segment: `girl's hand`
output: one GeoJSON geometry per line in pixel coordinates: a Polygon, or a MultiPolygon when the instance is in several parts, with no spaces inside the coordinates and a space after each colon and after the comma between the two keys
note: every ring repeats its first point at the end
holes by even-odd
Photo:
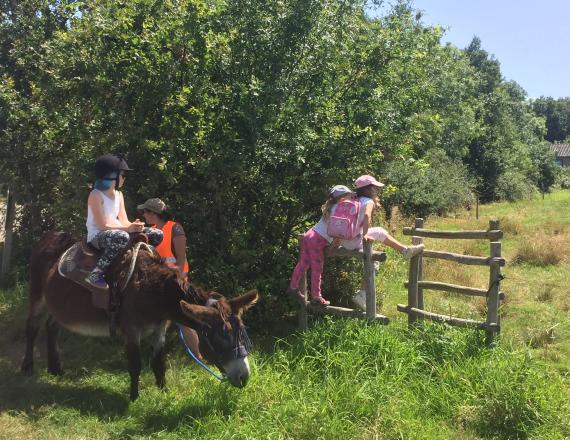
{"type": "Polygon", "coordinates": [[[128,226],[127,231],[127,232],[132,233],[142,232],[142,231],[144,227],[144,223],[141,222],[137,219],[128,226]]]}
{"type": "Polygon", "coordinates": [[[364,234],[363,240],[367,242],[373,242],[375,241],[374,237],[371,236],[367,234],[365,236],[364,234]]]}
{"type": "Polygon", "coordinates": [[[341,243],[341,240],[338,238],[333,238],[333,240],[331,244],[331,247],[334,249],[339,247],[341,243]]]}

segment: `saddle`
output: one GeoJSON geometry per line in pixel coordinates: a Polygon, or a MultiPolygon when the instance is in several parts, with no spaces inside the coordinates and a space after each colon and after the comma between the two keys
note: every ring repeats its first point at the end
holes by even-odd
{"type": "Polygon", "coordinates": [[[73,281],[91,291],[93,306],[107,311],[109,308],[110,296],[110,292],[108,288],[98,288],[85,281],[87,274],[94,269],[99,258],[102,252],[91,245],[84,239],[77,242],[68,249],[61,257],[58,266],[58,271],[60,275],[73,281]]]}
{"type": "Polygon", "coordinates": [[[91,245],[84,239],[74,244],[62,255],[58,264],[58,271],[60,275],[73,281],[91,291],[93,306],[107,311],[111,315],[116,314],[119,304],[120,298],[120,294],[130,281],[138,255],[139,250],[142,246],[149,252],[156,254],[156,250],[148,245],[148,238],[143,234],[135,234],[131,236],[131,240],[127,246],[135,243],[133,247],[129,252],[130,256],[130,263],[129,268],[120,286],[115,286],[112,293],[109,288],[98,288],[85,281],[87,274],[94,269],[99,258],[102,252],[91,245]]]}

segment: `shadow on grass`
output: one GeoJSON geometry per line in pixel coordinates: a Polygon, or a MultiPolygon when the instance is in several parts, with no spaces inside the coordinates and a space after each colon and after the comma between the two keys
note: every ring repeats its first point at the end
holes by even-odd
{"type": "Polygon", "coordinates": [[[38,416],[35,409],[43,406],[56,405],[62,407],[72,408],[84,415],[93,415],[106,419],[124,415],[129,405],[129,400],[125,390],[115,391],[92,386],[61,384],[57,383],[53,384],[44,382],[36,377],[27,377],[20,373],[16,373],[3,365],[0,368],[0,375],[2,379],[0,383],[0,411],[10,411],[23,412],[33,419],[38,416]]]}

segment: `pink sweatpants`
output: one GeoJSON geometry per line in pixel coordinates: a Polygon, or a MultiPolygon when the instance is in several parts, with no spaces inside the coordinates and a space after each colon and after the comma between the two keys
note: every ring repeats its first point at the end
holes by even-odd
{"type": "Polygon", "coordinates": [[[321,296],[321,281],[324,265],[324,250],[328,244],[327,240],[317,233],[313,228],[306,232],[301,240],[300,247],[300,255],[299,260],[293,272],[289,287],[293,289],[297,289],[302,275],[310,268],[311,272],[311,295],[313,298],[321,296]]]}

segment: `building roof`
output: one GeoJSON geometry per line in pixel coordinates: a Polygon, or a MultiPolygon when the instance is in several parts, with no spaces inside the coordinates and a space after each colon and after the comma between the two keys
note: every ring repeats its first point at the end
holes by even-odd
{"type": "Polygon", "coordinates": [[[551,144],[551,149],[555,152],[557,157],[570,157],[570,143],[554,143],[556,144],[551,144]]]}

